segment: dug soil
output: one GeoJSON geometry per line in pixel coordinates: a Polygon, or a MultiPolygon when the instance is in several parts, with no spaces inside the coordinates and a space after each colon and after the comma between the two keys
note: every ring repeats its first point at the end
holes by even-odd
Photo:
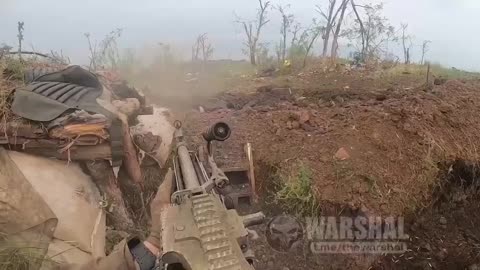
{"type": "MultiPolygon", "coordinates": [[[[403,216],[407,218],[408,251],[402,255],[311,255],[307,249],[297,254],[283,254],[274,252],[266,243],[264,234],[265,224],[256,229],[260,236],[254,243],[260,269],[477,269],[480,233],[477,225],[480,220],[475,184],[466,189],[459,183],[460,189],[445,188],[454,175],[459,182],[476,180],[475,174],[457,175],[453,165],[460,161],[475,165],[479,159],[480,142],[477,137],[480,126],[480,80],[450,80],[440,85],[425,84],[425,77],[406,74],[390,76],[364,71],[312,71],[275,78],[252,78],[230,87],[230,91],[201,104],[186,116],[187,129],[192,143],[201,143],[200,132],[213,123],[224,120],[233,130],[230,140],[215,145],[217,162],[224,167],[235,167],[240,162],[244,143],[249,142],[253,145],[255,162],[257,191],[260,196],[260,208],[273,215],[282,210],[281,205],[271,205],[268,199],[284,176],[299,166],[299,161],[312,171],[312,189],[321,206],[320,213],[334,215],[359,212],[384,216],[403,216]]],[[[472,165],[469,170],[474,172],[476,167],[472,165]]]]}

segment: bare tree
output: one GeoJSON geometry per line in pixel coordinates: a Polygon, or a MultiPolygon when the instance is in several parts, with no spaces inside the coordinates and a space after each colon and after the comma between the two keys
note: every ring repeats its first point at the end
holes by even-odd
{"type": "Polygon", "coordinates": [[[84,35],[86,38],[88,42],[89,48],[89,54],[90,52],[89,58],[90,62],[89,63],[89,70],[96,70],[97,68],[97,46],[96,42],[94,43],[92,43],[91,37],[90,33],[84,33],[84,35]]]}
{"type": "Polygon", "coordinates": [[[403,49],[404,57],[404,62],[405,64],[409,64],[411,59],[411,49],[412,45],[411,36],[409,35],[407,35],[408,24],[401,24],[402,36],[401,35],[403,49]]]}
{"type": "Polygon", "coordinates": [[[269,1],[258,0],[259,4],[259,7],[256,20],[252,22],[253,21],[246,21],[241,19],[237,17],[237,23],[241,24],[245,33],[247,40],[245,43],[248,49],[248,53],[250,57],[250,61],[252,65],[256,65],[256,55],[258,42],[263,28],[269,21],[266,16],[267,15],[267,11],[270,6],[271,2],[269,1]]]}
{"type": "Polygon", "coordinates": [[[3,56],[7,55],[10,51],[12,48],[12,47],[2,43],[0,46],[0,61],[3,57],[3,56]]]}
{"type": "Polygon", "coordinates": [[[298,41],[299,37],[298,35],[302,28],[300,23],[297,23],[293,25],[293,27],[290,32],[292,34],[292,38],[290,44],[290,48],[292,48],[295,44],[298,41]]]}
{"type": "Polygon", "coordinates": [[[210,42],[209,44],[207,33],[205,33],[198,36],[195,43],[192,48],[192,61],[195,62],[202,61],[204,65],[206,64],[213,54],[214,49],[210,42]]]}
{"type": "Polygon", "coordinates": [[[354,0],[350,0],[351,4],[353,10],[356,17],[356,20],[359,26],[360,35],[361,41],[361,50],[360,52],[362,61],[365,57],[366,51],[366,40],[365,38],[366,34],[365,27],[363,23],[363,21],[359,14],[357,9],[357,5],[355,4],[354,0]]]}
{"type": "Polygon", "coordinates": [[[282,17],[280,33],[281,35],[281,39],[279,49],[280,59],[282,63],[286,60],[287,48],[287,36],[288,32],[290,32],[291,25],[293,24],[294,18],[293,14],[288,14],[285,10],[289,8],[289,5],[288,5],[284,7],[278,4],[277,8],[280,13],[282,17]]]}
{"type": "Polygon", "coordinates": [[[351,0],[340,0],[340,6],[337,6],[337,0],[329,0],[329,5],[327,11],[328,12],[324,12],[322,8],[317,5],[317,12],[321,14],[321,15],[326,21],[325,31],[324,31],[322,36],[323,42],[323,47],[322,56],[325,57],[327,56],[329,43],[330,39],[330,36],[336,34],[333,30],[338,23],[341,24],[342,22],[337,22],[338,15],[342,12],[342,20],[343,22],[343,16],[346,9],[346,4],[351,0]]]}
{"type": "Polygon", "coordinates": [[[117,41],[120,37],[122,33],[122,29],[118,28],[105,35],[104,39],[103,39],[98,45],[96,41],[92,41],[90,33],[85,33],[84,35],[88,42],[90,55],[89,57],[90,61],[89,68],[91,70],[97,70],[98,68],[109,67],[113,69],[117,68],[120,56],[119,54],[117,41]]]}
{"type": "Polygon", "coordinates": [[[351,28],[346,31],[346,34],[352,43],[351,45],[355,46],[357,50],[356,54],[359,62],[365,62],[368,60],[375,60],[379,58],[381,54],[386,52],[388,42],[397,40],[394,27],[390,25],[388,19],[382,16],[383,3],[375,5],[370,5],[362,6],[354,4],[352,5],[355,7],[354,12],[358,15],[356,21],[351,28]],[[362,7],[363,14],[361,14],[357,7],[362,7]]]}
{"type": "Polygon", "coordinates": [[[324,26],[320,26],[314,19],[313,22],[312,26],[303,33],[308,33],[309,34],[305,34],[305,39],[309,41],[307,41],[307,45],[305,49],[305,53],[303,63],[303,67],[305,67],[307,63],[307,60],[309,56],[314,44],[321,34],[325,32],[326,30],[324,26]]]}
{"type": "Polygon", "coordinates": [[[423,42],[422,47],[422,51],[421,64],[424,65],[425,63],[425,56],[426,54],[429,50],[429,45],[431,42],[430,40],[426,40],[424,41],[423,42]]]}
{"type": "Polygon", "coordinates": [[[340,34],[343,21],[344,17],[348,4],[350,0],[342,0],[341,6],[340,6],[339,10],[341,10],[340,12],[340,16],[337,22],[336,23],[336,29],[334,33],[333,34],[333,38],[331,50],[331,57],[333,61],[337,58],[338,46],[338,39],[340,34]]]}
{"type": "Polygon", "coordinates": [[[20,59],[21,61],[22,59],[22,43],[24,39],[23,30],[24,32],[24,24],[23,20],[21,23],[19,20],[17,28],[18,34],[17,33],[18,43],[18,55],[20,59]]]}

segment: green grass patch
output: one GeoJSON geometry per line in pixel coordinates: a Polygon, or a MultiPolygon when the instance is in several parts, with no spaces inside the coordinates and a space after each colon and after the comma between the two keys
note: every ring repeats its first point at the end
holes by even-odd
{"type": "Polygon", "coordinates": [[[293,170],[285,175],[280,175],[277,190],[274,195],[274,203],[278,204],[288,212],[292,214],[310,216],[315,214],[320,210],[320,205],[313,190],[312,171],[306,164],[299,162],[297,165],[293,166],[293,170]]]}

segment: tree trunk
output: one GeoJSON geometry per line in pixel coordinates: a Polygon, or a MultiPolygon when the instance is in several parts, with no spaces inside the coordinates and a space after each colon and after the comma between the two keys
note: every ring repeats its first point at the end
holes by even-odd
{"type": "Polygon", "coordinates": [[[362,42],[361,57],[361,61],[364,62],[366,58],[366,48],[365,32],[365,28],[362,20],[356,8],[356,6],[354,2],[354,0],[351,0],[351,2],[352,8],[355,14],[357,19],[360,26],[361,36],[362,42]]]}
{"type": "Polygon", "coordinates": [[[303,62],[303,67],[307,66],[306,65],[307,59],[313,46],[313,45],[318,38],[320,34],[320,32],[316,32],[313,36],[306,50],[306,51],[303,62]]]}
{"type": "Polygon", "coordinates": [[[286,58],[286,46],[287,30],[287,26],[284,21],[283,37],[282,52],[282,65],[285,62],[286,58]]]}
{"type": "Polygon", "coordinates": [[[333,15],[336,2],[336,0],[334,0],[330,2],[330,4],[328,14],[327,22],[323,38],[324,42],[323,46],[322,57],[326,57],[328,52],[328,48],[330,36],[333,25],[333,19],[334,21],[333,15]]]}
{"type": "Polygon", "coordinates": [[[256,46],[252,46],[254,45],[250,46],[250,63],[255,66],[257,64],[256,61],[256,46]]]}
{"type": "Polygon", "coordinates": [[[323,46],[322,57],[326,57],[327,56],[329,40],[330,33],[328,32],[330,32],[330,28],[327,27],[325,30],[326,33],[324,34],[325,36],[323,38],[324,43],[323,46]]]}
{"type": "Polygon", "coordinates": [[[338,20],[336,29],[334,33],[332,45],[331,50],[331,59],[334,60],[337,58],[338,44],[338,38],[341,30],[341,26],[343,21],[345,12],[347,7],[347,4],[349,0],[343,0],[341,9],[341,14],[339,20],[338,20]]]}

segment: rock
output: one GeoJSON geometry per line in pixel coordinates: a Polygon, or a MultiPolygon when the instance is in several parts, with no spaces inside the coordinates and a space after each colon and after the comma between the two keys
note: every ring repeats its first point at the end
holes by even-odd
{"type": "Polygon", "coordinates": [[[273,109],[269,106],[258,106],[255,110],[259,112],[268,112],[272,110],[273,109]]]}
{"type": "Polygon", "coordinates": [[[421,249],[423,250],[421,251],[427,252],[431,252],[432,250],[432,248],[430,244],[428,243],[426,243],[421,249]]]}
{"type": "Polygon", "coordinates": [[[300,125],[302,129],[308,132],[311,132],[315,130],[316,129],[312,126],[306,123],[300,125]]]}
{"type": "Polygon", "coordinates": [[[437,252],[436,256],[440,261],[444,261],[446,258],[448,254],[447,250],[444,248],[443,248],[438,252],[437,252]]]}
{"type": "Polygon", "coordinates": [[[454,110],[453,106],[452,106],[448,104],[442,104],[438,106],[439,111],[443,113],[449,113],[453,111],[454,110]]]}
{"type": "Polygon", "coordinates": [[[308,111],[300,111],[299,114],[299,120],[300,124],[302,124],[306,123],[310,121],[310,115],[308,111]]]}
{"type": "Polygon", "coordinates": [[[334,156],[335,159],[343,161],[344,160],[350,159],[350,155],[345,148],[344,149],[343,147],[339,149],[334,156]]]}
{"type": "Polygon", "coordinates": [[[387,99],[387,96],[383,94],[379,94],[374,98],[378,101],[383,101],[387,99]]]}
{"type": "Polygon", "coordinates": [[[280,136],[281,134],[281,129],[280,128],[276,128],[275,135],[280,136]]]}
{"type": "Polygon", "coordinates": [[[447,219],[446,218],[442,216],[439,220],[439,223],[442,225],[447,225],[447,219]]]}
{"type": "Polygon", "coordinates": [[[286,128],[290,130],[293,129],[292,121],[287,121],[286,126],[286,128]]]}
{"type": "Polygon", "coordinates": [[[344,103],[345,101],[345,99],[344,98],[340,96],[336,96],[335,99],[336,102],[340,104],[344,103]]]}

